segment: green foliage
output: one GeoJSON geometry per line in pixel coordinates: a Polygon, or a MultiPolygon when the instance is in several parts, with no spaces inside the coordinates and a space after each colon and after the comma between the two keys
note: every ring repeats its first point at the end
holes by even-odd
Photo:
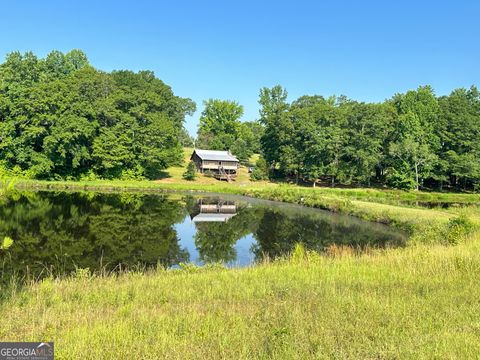
{"type": "Polygon", "coordinates": [[[445,233],[445,239],[448,244],[457,244],[463,240],[472,233],[475,227],[472,221],[466,216],[463,214],[459,216],[454,218],[449,221],[445,233]]]}
{"type": "Polygon", "coordinates": [[[194,139],[192,138],[184,127],[182,127],[178,136],[179,136],[179,143],[180,143],[182,147],[187,147],[189,148],[194,146],[194,139]]]}
{"type": "Polygon", "coordinates": [[[216,150],[230,150],[242,163],[246,163],[253,154],[260,152],[260,138],[263,132],[263,127],[260,123],[255,121],[247,122],[241,122],[240,119],[243,114],[243,107],[236,102],[216,99],[211,99],[203,103],[205,107],[200,118],[200,124],[196,146],[202,148],[216,150]]]}
{"type": "Polygon", "coordinates": [[[0,250],[6,250],[13,245],[14,242],[13,239],[7,236],[5,237],[4,237],[1,245],[0,246],[0,250]]]}
{"type": "Polygon", "coordinates": [[[242,122],[240,125],[238,137],[244,141],[245,141],[248,151],[252,154],[261,152],[261,147],[260,140],[263,135],[264,131],[264,127],[257,121],[248,121],[246,122],[242,122]]]}
{"type": "Polygon", "coordinates": [[[476,189],[480,181],[480,94],[476,88],[455,90],[448,96],[437,98],[431,87],[426,86],[397,95],[381,104],[366,104],[350,100],[343,96],[326,98],[319,96],[302,96],[288,105],[286,90],[277,85],[273,89],[263,88],[260,93],[260,121],[264,126],[261,142],[261,151],[276,177],[293,178],[316,183],[320,182],[329,183],[333,186],[337,183],[349,185],[353,183],[370,186],[371,182],[403,189],[426,187],[442,188],[448,186],[458,189],[476,189]]]}
{"type": "Polygon", "coordinates": [[[183,173],[183,178],[186,180],[192,181],[195,180],[196,176],[197,176],[196,167],[195,163],[192,161],[190,161],[184,174],[183,173]]]}
{"type": "Polygon", "coordinates": [[[179,138],[184,133],[183,124],[185,115],[194,112],[195,104],[190,100],[175,96],[170,88],[149,71],[132,72],[128,71],[101,72],[91,67],[85,54],[77,49],[65,54],[54,50],[43,60],[30,53],[22,54],[15,52],[8,55],[4,63],[0,65],[0,160],[2,172],[19,173],[22,177],[56,179],[107,178],[145,178],[154,179],[168,166],[180,163],[182,159],[181,145],[179,138]]]}
{"type": "Polygon", "coordinates": [[[242,138],[237,138],[234,142],[231,147],[231,153],[237,157],[241,163],[247,163],[250,157],[253,153],[251,149],[248,146],[247,142],[242,138]]]}
{"type": "Polygon", "coordinates": [[[240,119],[243,114],[243,107],[234,101],[214,99],[210,99],[204,102],[204,109],[201,115],[199,128],[198,132],[197,147],[215,150],[229,150],[232,146],[238,134],[240,126],[240,119]]]}
{"type": "MultiPolygon", "coordinates": [[[[244,108],[235,101],[211,99],[204,102],[196,145],[201,148],[231,151],[245,164],[253,153],[262,153],[271,177],[314,183],[353,185],[387,185],[402,189],[423,188],[466,190],[479,190],[480,183],[480,93],[476,87],[456,89],[447,96],[437,97],[430,86],[424,86],[396,95],[382,103],[371,104],[354,101],[342,96],[302,96],[288,104],[287,91],[278,85],[271,88],[261,88],[259,98],[260,112],[258,121],[240,122],[244,108]]],[[[193,141],[184,128],[184,117],[193,113],[196,107],[193,101],[176,96],[171,89],[150,71],[115,71],[108,73],[93,68],[82,50],[73,50],[65,54],[55,50],[42,59],[31,53],[11,52],[0,66],[0,176],[55,180],[104,179],[155,179],[162,176],[164,168],[182,163],[182,146],[192,146],[193,141]]],[[[257,170],[252,178],[264,178],[257,170]]]]}
{"type": "Polygon", "coordinates": [[[250,179],[254,181],[268,180],[268,166],[264,158],[260,157],[256,162],[255,166],[251,174],[250,175],[250,179]]]}
{"type": "Polygon", "coordinates": [[[250,179],[254,181],[259,181],[264,180],[267,178],[265,174],[259,169],[255,167],[250,175],[250,179]]]}
{"type": "Polygon", "coordinates": [[[414,179],[410,173],[406,171],[397,171],[396,169],[392,169],[387,175],[386,180],[387,185],[393,188],[405,190],[410,190],[416,188],[416,183],[414,179]]]}
{"type": "Polygon", "coordinates": [[[285,158],[284,154],[288,149],[287,145],[292,143],[290,137],[292,134],[289,128],[289,123],[284,116],[289,107],[286,101],[288,94],[281,86],[277,85],[271,89],[263,88],[260,91],[259,103],[261,107],[260,112],[260,122],[265,128],[264,134],[261,138],[262,153],[267,161],[274,169],[277,163],[281,162],[281,159],[285,158]]]}

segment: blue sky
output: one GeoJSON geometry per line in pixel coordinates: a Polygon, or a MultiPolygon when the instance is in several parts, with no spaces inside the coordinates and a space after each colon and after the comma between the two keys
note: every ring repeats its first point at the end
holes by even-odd
{"type": "Polygon", "coordinates": [[[107,71],[115,69],[152,70],[180,96],[193,98],[198,104],[198,112],[187,120],[187,128],[193,135],[196,131],[203,100],[213,98],[236,100],[245,107],[244,121],[258,117],[258,92],[261,87],[279,84],[287,88],[290,101],[304,94],[337,95],[344,94],[360,101],[381,101],[393,95],[426,84],[431,84],[439,95],[448,93],[454,88],[480,84],[480,26],[480,2],[476,1],[284,1],[141,1],[26,1],[0,1],[0,58],[13,50],[33,51],[42,57],[54,48],[65,52],[75,47],[84,50],[95,67],[107,71]]]}

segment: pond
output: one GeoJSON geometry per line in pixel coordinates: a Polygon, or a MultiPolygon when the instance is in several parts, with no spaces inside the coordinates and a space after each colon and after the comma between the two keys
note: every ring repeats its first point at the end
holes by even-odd
{"type": "Polygon", "coordinates": [[[22,192],[0,198],[0,240],[8,237],[14,241],[10,246],[0,251],[0,269],[3,282],[14,274],[19,278],[40,278],[50,275],[70,274],[77,268],[88,268],[92,271],[104,270],[111,271],[136,268],[142,270],[157,266],[174,267],[183,262],[191,262],[199,265],[212,262],[220,262],[230,266],[246,266],[262,260],[266,257],[273,259],[291,252],[296,243],[303,243],[306,248],[322,252],[337,246],[347,245],[358,251],[378,247],[401,246],[405,240],[405,235],[386,226],[362,221],[355,218],[300,206],[226,195],[177,193],[158,194],[76,192],[22,192]]]}

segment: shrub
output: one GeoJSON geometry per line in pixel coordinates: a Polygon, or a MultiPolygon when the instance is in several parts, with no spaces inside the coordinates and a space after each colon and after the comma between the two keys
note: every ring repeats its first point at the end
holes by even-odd
{"type": "Polygon", "coordinates": [[[410,190],[415,189],[416,185],[415,181],[409,174],[405,174],[401,172],[399,172],[394,169],[393,172],[387,175],[387,185],[393,188],[405,190],[410,190]]]}
{"type": "Polygon", "coordinates": [[[197,176],[196,171],[196,167],[194,162],[192,161],[190,161],[185,172],[183,174],[183,178],[186,180],[191,181],[195,180],[196,176],[197,176]]]}
{"type": "Polygon", "coordinates": [[[95,181],[100,179],[95,173],[93,170],[90,170],[86,173],[81,175],[80,177],[80,181],[95,181]]]}
{"type": "Polygon", "coordinates": [[[253,181],[258,181],[265,180],[265,175],[260,169],[256,168],[255,168],[250,175],[250,179],[253,181]]]}
{"type": "Polygon", "coordinates": [[[250,176],[251,180],[256,181],[267,180],[268,178],[268,166],[265,160],[261,156],[257,161],[255,167],[250,176]]]}
{"type": "Polygon", "coordinates": [[[143,173],[143,169],[139,166],[135,167],[137,168],[131,169],[123,169],[121,172],[120,179],[123,180],[127,181],[132,180],[142,180],[146,178],[141,174],[143,173]]]}
{"type": "Polygon", "coordinates": [[[452,219],[448,222],[445,234],[446,241],[450,244],[457,244],[460,242],[468,235],[474,230],[474,226],[470,219],[464,215],[460,215],[460,216],[452,219]]]}

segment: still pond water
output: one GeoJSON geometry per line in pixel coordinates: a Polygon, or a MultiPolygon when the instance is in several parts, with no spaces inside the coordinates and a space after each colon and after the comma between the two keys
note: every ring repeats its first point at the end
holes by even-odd
{"type": "Polygon", "coordinates": [[[38,278],[49,275],[69,274],[77,268],[89,268],[92,272],[101,269],[113,270],[137,267],[146,268],[157,266],[175,267],[182,262],[201,264],[220,261],[228,266],[246,266],[261,260],[265,257],[274,258],[289,253],[297,243],[301,242],[309,249],[324,251],[333,245],[350,245],[356,249],[402,245],[405,239],[404,235],[385,226],[361,221],[354,218],[299,206],[232,196],[208,194],[194,195],[184,193],[154,194],[76,192],[25,192],[0,199],[0,238],[9,237],[14,241],[8,249],[0,250],[0,265],[1,277],[4,281],[14,274],[21,277],[38,278]]]}

